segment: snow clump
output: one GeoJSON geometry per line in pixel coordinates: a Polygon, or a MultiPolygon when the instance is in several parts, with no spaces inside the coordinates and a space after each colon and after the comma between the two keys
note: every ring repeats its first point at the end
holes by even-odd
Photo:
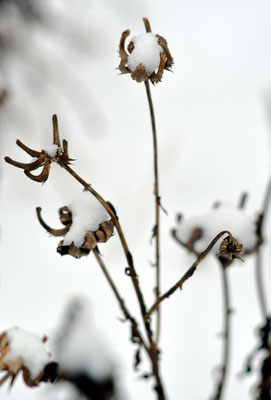
{"type": "MultiPolygon", "coordinates": [[[[255,247],[257,239],[256,232],[256,223],[241,209],[231,205],[222,204],[218,207],[213,209],[205,215],[192,217],[181,220],[177,227],[176,232],[177,237],[182,241],[186,243],[189,241],[194,230],[198,228],[202,230],[202,236],[194,244],[195,251],[200,252],[204,251],[217,234],[225,230],[229,231],[243,246],[245,250],[251,250],[255,247]]],[[[214,246],[213,251],[217,253],[220,243],[218,240],[218,243],[214,246]]]]}
{"type": "Polygon", "coordinates": [[[8,329],[5,333],[7,336],[9,343],[9,350],[5,356],[2,359],[4,363],[9,364],[18,359],[22,358],[24,366],[29,370],[31,379],[35,380],[41,372],[50,361],[50,353],[46,349],[43,340],[38,336],[17,327],[8,329]]]}
{"type": "Polygon", "coordinates": [[[57,154],[58,146],[56,144],[52,144],[54,145],[46,146],[44,149],[44,150],[48,155],[50,157],[55,157],[57,154]]]}
{"type": "Polygon", "coordinates": [[[110,217],[108,213],[99,201],[92,194],[87,191],[83,191],[78,195],[76,197],[68,206],[72,214],[72,222],[71,226],[64,239],[64,246],[69,246],[73,242],[76,247],[82,246],[85,240],[86,233],[90,231],[91,232],[95,232],[99,227],[101,223],[110,219],[110,217]]]}
{"type": "Polygon", "coordinates": [[[134,45],[134,48],[131,54],[129,55],[127,64],[130,71],[135,71],[136,67],[141,63],[144,67],[146,72],[150,75],[154,72],[159,68],[160,60],[160,53],[164,51],[161,46],[157,42],[157,38],[155,34],[151,33],[143,33],[133,37],[131,41],[134,45]]]}

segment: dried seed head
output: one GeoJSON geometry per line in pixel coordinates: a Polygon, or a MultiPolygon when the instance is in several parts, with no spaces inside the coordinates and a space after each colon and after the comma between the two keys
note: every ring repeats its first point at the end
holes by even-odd
{"type": "Polygon", "coordinates": [[[130,73],[132,78],[138,82],[146,81],[150,79],[153,84],[157,83],[161,81],[165,69],[169,71],[173,64],[173,59],[168,48],[166,40],[162,36],[153,34],[149,22],[147,18],[142,18],[146,29],[146,33],[141,34],[132,38],[127,48],[128,54],[125,48],[125,42],[131,31],[127,30],[122,33],[119,46],[119,55],[121,59],[119,66],[119,68],[122,74],[130,73]]]}
{"type": "Polygon", "coordinates": [[[51,357],[50,353],[46,350],[44,340],[33,334],[18,328],[12,328],[0,334],[0,370],[7,372],[0,381],[0,387],[7,379],[11,378],[10,386],[12,386],[19,372],[22,371],[24,381],[27,386],[31,387],[39,385],[40,382],[53,382],[57,379],[58,369],[58,364],[54,362],[50,361],[51,357]]]}
{"type": "Polygon", "coordinates": [[[52,229],[45,223],[41,216],[41,208],[37,208],[37,215],[40,223],[49,233],[55,236],[64,236],[64,239],[60,241],[57,248],[57,252],[63,255],[69,254],[76,258],[88,255],[90,251],[96,248],[97,244],[107,242],[113,233],[114,225],[112,219],[107,220],[109,215],[94,196],[88,192],[84,191],[71,203],[69,207],[65,206],[59,209],[59,213],[60,221],[65,227],[61,229],[52,229]]]}
{"type": "Polygon", "coordinates": [[[218,257],[222,256],[226,256],[231,262],[234,258],[237,258],[243,261],[241,257],[240,256],[242,252],[243,248],[243,245],[238,243],[238,241],[233,237],[227,236],[221,243],[220,247],[219,248],[219,252],[218,257]]]}
{"type": "Polygon", "coordinates": [[[18,162],[14,160],[9,157],[5,157],[5,161],[10,164],[16,167],[23,169],[27,177],[34,181],[42,183],[46,182],[49,176],[50,169],[51,163],[56,162],[61,166],[69,164],[73,160],[69,158],[68,151],[68,144],[66,140],[63,140],[62,147],[60,142],[58,129],[57,118],[55,114],[53,117],[53,135],[54,137],[52,145],[40,151],[33,150],[25,145],[19,140],[16,141],[16,144],[32,157],[34,157],[34,161],[28,163],[24,163],[18,162]],[[33,175],[32,171],[39,169],[37,168],[42,168],[41,173],[37,175],[33,175]]]}

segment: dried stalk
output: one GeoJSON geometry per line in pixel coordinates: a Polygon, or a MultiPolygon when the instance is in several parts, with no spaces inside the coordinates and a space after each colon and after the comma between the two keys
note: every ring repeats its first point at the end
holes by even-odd
{"type": "Polygon", "coordinates": [[[169,298],[178,288],[182,288],[182,286],[186,280],[188,280],[194,273],[200,263],[206,256],[217,242],[223,235],[228,234],[232,239],[232,234],[228,231],[222,231],[217,235],[203,252],[199,254],[198,258],[196,260],[188,270],[178,282],[174,285],[164,294],[157,299],[157,300],[149,310],[146,314],[146,318],[149,318],[151,314],[155,311],[161,302],[167,298],[169,298]]]}
{"type": "Polygon", "coordinates": [[[266,190],[263,205],[262,212],[260,216],[259,225],[259,232],[257,232],[260,241],[258,249],[255,260],[256,283],[259,302],[261,313],[264,320],[268,320],[268,310],[266,296],[264,288],[263,278],[262,263],[262,248],[261,244],[263,243],[262,231],[263,233],[263,224],[266,218],[267,213],[270,202],[271,194],[271,177],[269,180],[266,190]]]}
{"type": "Polygon", "coordinates": [[[130,313],[113,280],[109,273],[109,272],[98,251],[97,248],[93,250],[94,255],[104,274],[114,294],[117,299],[121,309],[126,319],[130,321],[131,323],[132,328],[133,332],[138,339],[140,344],[144,347],[147,353],[149,354],[149,350],[144,340],[142,335],[139,330],[138,325],[135,319],[130,313]]]}
{"type": "Polygon", "coordinates": [[[93,249],[94,255],[102,270],[106,278],[118,301],[121,309],[126,319],[131,322],[132,330],[134,337],[138,338],[139,342],[144,348],[149,357],[152,364],[153,370],[153,374],[155,378],[156,382],[155,390],[156,390],[159,400],[164,400],[166,399],[163,387],[160,376],[157,356],[154,360],[152,349],[147,346],[144,340],[142,335],[139,330],[136,320],[132,316],[126,306],[124,301],[121,296],[104,263],[97,249],[93,249]]]}
{"type": "MultiPolygon", "coordinates": [[[[160,290],[161,286],[160,281],[160,214],[160,204],[159,187],[158,164],[158,154],[157,137],[155,119],[154,111],[151,94],[150,90],[149,81],[144,81],[145,85],[146,91],[149,107],[151,120],[153,141],[154,163],[154,177],[155,181],[154,185],[155,205],[155,250],[156,282],[155,291],[156,295],[156,299],[158,299],[160,295],[160,290]]],[[[158,343],[160,335],[161,316],[161,312],[159,306],[157,309],[157,315],[156,338],[156,343],[158,343]]]]}
{"type": "MultiPolygon", "coordinates": [[[[155,289],[156,299],[158,299],[160,295],[161,286],[160,279],[160,204],[159,187],[158,164],[158,152],[157,137],[155,117],[154,110],[150,88],[149,80],[144,81],[146,92],[149,108],[151,121],[153,142],[154,164],[154,179],[155,211],[155,223],[154,227],[155,243],[155,256],[156,278],[156,282],[155,289]]],[[[160,307],[157,308],[156,335],[156,344],[158,345],[159,340],[160,336],[161,320],[161,312],[160,307]]],[[[150,24],[148,18],[143,18],[143,22],[147,33],[152,32],[150,24]]]]}
{"type": "MultiPolygon", "coordinates": [[[[153,340],[153,336],[151,326],[146,316],[146,308],[142,292],[140,288],[138,279],[133,262],[133,259],[117,216],[116,212],[112,206],[108,203],[84,180],[66,163],[62,163],[55,161],[79,182],[88,191],[93,194],[106,210],[111,217],[115,227],[116,227],[120,240],[128,265],[128,269],[138,300],[140,307],[142,317],[149,342],[148,353],[151,359],[153,367],[153,373],[156,379],[156,389],[159,400],[165,400],[165,396],[161,379],[159,375],[158,354],[156,344],[153,340]]],[[[59,134],[58,129],[57,118],[54,114],[53,119],[54,141],[59,142],[59,134]]]]}
{"type": "Polygon", "coordinates": [[[224,307],[223,305],[224,313],[224,321],[223,340],[224,338],[223,345],[223,355],[221,369],[221,374],[216,390],[215,394],[212,398],[212,400],[220,400],[222,397],[227,375],[229,363],[230,349],[230,319],[231,311],[229,289],[229,285],[227,273],[227,268],[220,257],[222,275],[223,291],[224,307]]]}

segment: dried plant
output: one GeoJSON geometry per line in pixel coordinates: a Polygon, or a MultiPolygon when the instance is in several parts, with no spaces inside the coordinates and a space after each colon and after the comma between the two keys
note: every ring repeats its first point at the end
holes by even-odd
{"type": "MultiPolygon", "coordinates": [[[[218,400],[222,398],[228,371],[228,364],[230,353],[230,321],[231,307],[227,274],[228,267],[233,263],[234,259],[254,253],[260,254],[259,250],[263,242],[262,228],[265,212],[264,210],[254,227],[257,239],[253,248],[247,248],[237,240],[229,230],[224,229],[212,236],[212,239],[203,251],[198,251],[196,247],[198,242],[204,235],[204,229],[200,226],[196,226],[187,241],[183,241],[178,236],[176,230],[172,230],[172,236],[178,243],[194,255],[196,259],[185,273],[175,284],[162,294],[160,278],[161,273],[160,256],[160,218],[161,198],[159,189],[157,133],[154,110],[150,89],[149,80],[154,84],[161,81],[164,70],[170,70],[173,64],[173,59],[167,45],[167,41],[161,36],[152,34],[150,24],[147,18],[143,18],[146,31],[143,41],[150,41],[151,45],[155,47],[155,61],[150,68],[140,56],[142,42],[136,36],[131,40],[126,51],[125,42],[131,31],[125,30],[122,34],[119,47],[120,62],[119,67],[122,74],[130,74],[133,79],[138,82],[144,82],[150,113],[153,143],[154,193],[154,200],[155,220],[153,230],[153,236],[155,240],[155,291],[156,297],[153,305],[147,306],[134,263],[132,254],[119,220],[117,212],[111,202],[107,201],[71,167],[72,160],[68,153],[68,144],[67,140],[60,141],[57,116],[53,114],[53,144],[49,149],[33,150],[17,140],[17,145],[34,159],[29,163],[22,163],[14,160],[9,157],[5,157],[5,162],[24,170],[25,175],[33,181],[43,183],[48,179],[52,163],[57,163],[79,183],[90,196],[94,196],[106,211],[109,217],[101,220],[96,229],[90,229],[85,232],[83,242],[77,245],[74,241],[65,244],[65,237],[73,227],[74,221],[74,214],[69,205],[59,208],[59,218],[64,227],[60,229],[54,229],[48,226],[41,216],[41,207],[36,208],[38,220],[45,230],[54,236],[64,236],[57,246],[57,252],[63,255],[68,254],[78,259],[92,252],[104,275],[119,305],[125,321],[130,323],[130,340],[136,347],[134,363],[135,370],[139,366],[141,359],[141,351],[145,353],[150,362],[151,370],[145,377],[153,379],[156,396],[158,400],[167,400],[167,395],[160,368],[161,356],[159,344],[161,325],[161,316],[160,307],[161,303],[182,287],[187,280],[192,277],[200,264],[221,239],[220,247],[217,255],[222,273],[224,308],[224,331],[223,354],[220,376],[216,384],[215,393],[212,398],[218,400]],[[104,260],[99,251],[98,244],[107,242],[115,230],[128,265],[123,272],[130,277],[141,314],[141,321],[137,320],[133,313],[128,307],[104,260]],[[40,167],[41,171],[37,176],[32,173],[40,167]],[[156,325],[154,328],[153,319],[156,314],[156,325]]],[[[28,386],[34,386],[43,380],[52,381],[53,377],[44,368],[35,379],[31,379],[22,359],[17,359],[15,364],[9,365],[4,363],[4,356],[9,350],[9,343],[5,334],[0,337],[0,343],[2,354],[0,367],[8,372],[0,383],[11,376],[13,382],[19,371],[23,371],[24,380],[28,386]]],[[[270,389],[267,382],[270,377],[270,326],[268,332],[268,345],[264,347],[267,352],[262,367],[262,379],[258,389],[260,393],[270,389]]],[[[264,296],[262,295],[261,303],[264,315],[268,321],[264,296]]],[[[242,196],[239,208],[244,208],[246,196],[242,196]]],[[[70,380],[63,375],[62,379],[70,380]]],[[[182,219],[179,214],[178,223],[182,219]]],[[[259,277],[259,287],[262,281],[259,277]]],[[[266,399],[263,395],[260,399],[266,399]]]]}
{"type": "Polygon", "coordinates": [[[10,386],[12,386],[20,371],[22,371],[24,381],[27,386],[32,387],[37,386],[42,382],[55,382],[58,374],[58,365],[54,362],[49,362],[50,354],[44,349],[44,344],[47,340],[46,336],[41,339],[41,340],[33,335],[17,328],[12,329],[4,332],[0,335],[0,370],[6,371],[6,375],[0,380],[0,387],[7,379],[11,378],[10,386]],[[34,357],[39,358],[39,352],[42,352],[42,361],[34,362],[30,358],[34,357]],[[37,369],[36,365],[40,364],[40,368],[33,373],[33,369],[37,369]],[[31,349],[31,345],[34,338],[34,345],[31,349]],[[44,360],[48,360],[47,364],[44,360]],[[38,340],[38,347],[36,343],[38,340]]]}

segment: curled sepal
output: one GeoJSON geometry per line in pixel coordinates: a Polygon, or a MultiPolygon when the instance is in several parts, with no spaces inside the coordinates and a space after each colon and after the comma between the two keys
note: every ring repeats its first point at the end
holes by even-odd
{"type": "Polygon", "coordinates": [[[16,141],[16,144],[30,156],[35,158],[35,160],[29,163],[24,163],[16,161],[7,156],[5,159],[6,162],[16,167],[23,169],[27,177],[36,182],[43,183],[47,180],[49,176],[51,163],[55,162],[62,166],[70,164],[70,162],[74,160],[69,158],[68,149],[68,142],[65,140],[62,141],[62,147],[60,142],[58,129],[57,116],[53,114],[53,146],[45,150],[37,151],[30,148],[24,144],[19,140],[16,141]],[[37,169],[42,168],[41,174],[36,175],[32,174],[32,171],[37,169]]]}
{"type": "Polygon", "coordinates": [[[37,216],[40,223],[49,233],[55,236],[64,236],[68,231],[70,227],[70,225],[68,225],[65,227],[61,229],[54,229],[48,226],[42,218],[41,215],[41,207],[37,207],[36,210],[37,216]]]}

